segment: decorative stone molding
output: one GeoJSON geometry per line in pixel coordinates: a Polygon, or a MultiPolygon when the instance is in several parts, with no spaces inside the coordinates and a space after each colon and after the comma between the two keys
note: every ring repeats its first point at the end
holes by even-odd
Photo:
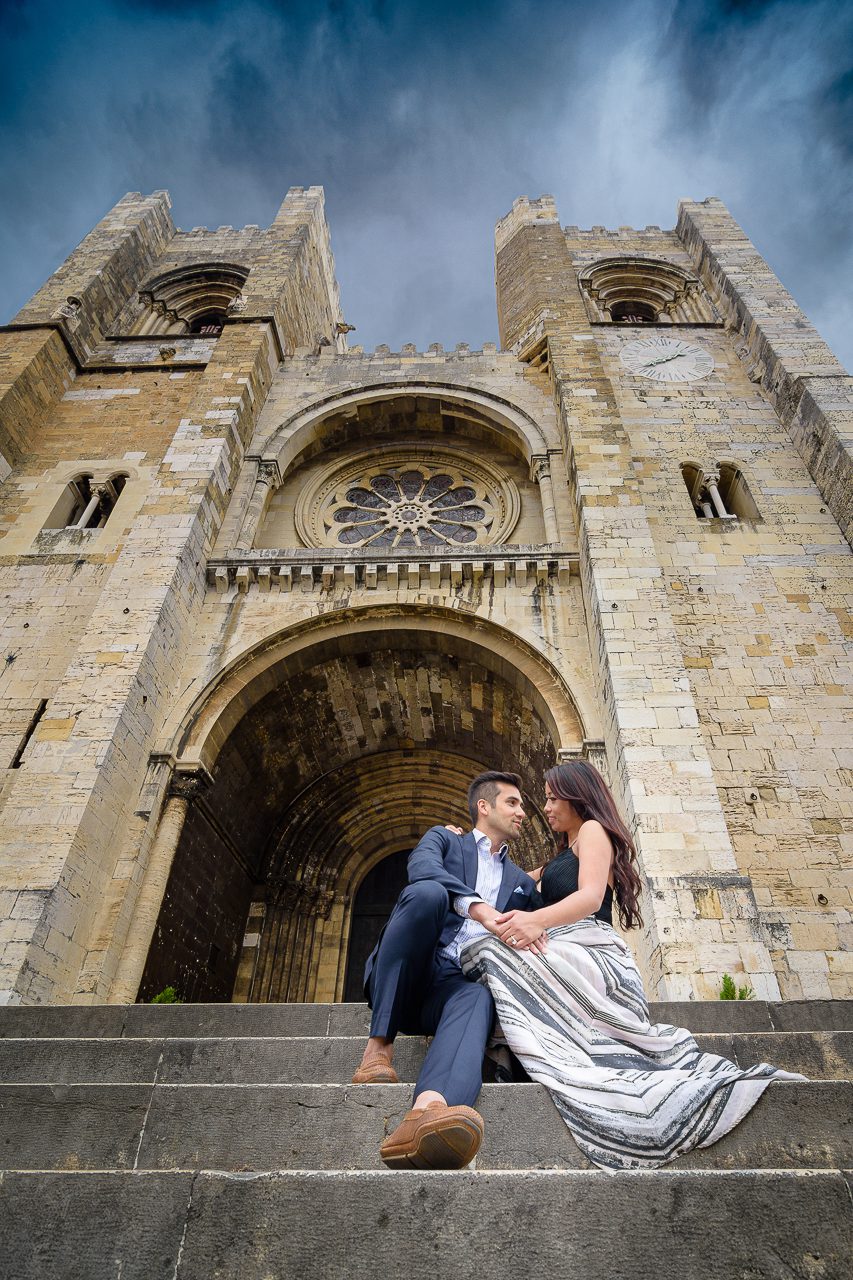
{"type": "Polygon", "coordinates": [[[720,319],[698,277],[678,266],[662,259],[634,255],[604,258],[592,263],[579,272],[578,280],[590,320],[594,322],[678,324],[703,323],[720,323],[720,319]]]}
{"type": "Polygon", "coordinates": [[[497,589],[513,586],[530,590],[552,579],[565,586],[572,573],[578,573],[579,556],[574,553],[556,553],[551,551],[520,553],[514,550],[495,553],[454,553],[447,557],[423,557],[365,558],[363,552],[358,559],[331,555],[289,556],[274,552],[255,551],[242,555],[235,553],[208,561],[208,584],[221,594],[236,586],[239,591],[246,592],[255,585],[260,592],[303,590],[330,590],[342,586],[348,589],[438,591],[452,589],[465,583],[482,584],[487,582],[497,589]]]}
{"type": "Polygon", "coordinates": [[[594,766],[610,786],[610,778],[605,743],[601,740],[595,740],[585,739],[579,749],[562,749],[558,751],[558,763],[562,764],[574,760],[584,760],[594,766]]]}
{"type": "Polygon", "coordinates": [[[306,547],[361,547],[377,551],[459,549],[473,545],[488,545],[503,542],[517,523],[520,510],[519,492],[512,480],[480,460],[473,463],[462,456],[414,443],[383,450],[366,452],[329,466],[299,499],[295,513],[296,529],[306,547]]]}

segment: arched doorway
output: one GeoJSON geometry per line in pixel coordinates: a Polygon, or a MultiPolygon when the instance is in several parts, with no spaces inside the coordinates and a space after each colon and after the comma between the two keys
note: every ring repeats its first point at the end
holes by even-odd
{"type": "MultiPolygon", "coordinates": [[[[465,800],[469,779],[484,769],[502,767],[521,774],[528,792],[530,820],[513,856],[524,865],[535,866],[550,835],[539,810],[543,774],[561,746],[579,747],[583,737],[578,718],[555,673],[534,681],[536,662],[517,639],[472,628],[426,616],[407,619],[398,613],[393,620],[365,618],[265,665],[226,702],[216,690],[222,710],[204,740],[217,748],[210,765],[213,784],[189,806],[139,990],[142,998],[170,984],[192,1000],[302,1001],[340,999],[356,979],[347,978],[347,961],[358,930],[357,891],[386,859],[411,849],[429,825],[447,822],[468,825],[465,800]]],[[[238,678],[233,672],[222,678],[234,689],[238,678]]]]}
{"type": "Polygon", "coordinates": [[[400,892],[407,882],[407,861],[410,850],[402,850],[385,858],[368,872],[357,891],[353,903],[343,995],[345,1003],[363,1000],[363,974],[366,961],[376,943],[400,892]]]}

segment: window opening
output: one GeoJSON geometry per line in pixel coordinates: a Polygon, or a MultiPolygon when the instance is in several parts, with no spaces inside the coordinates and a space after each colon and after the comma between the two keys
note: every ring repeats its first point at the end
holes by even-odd
{"type": "Polygon", "coordinates": [[[10,764],[10,768],[16,769],[21,767],[22,759],[25,750],[46,710],[47,700],[41,699],[28,725],[10,764]]]}
{"type": "Polygon", "coordinates": [[[761,517],[743,473],[734,464],[719,463],[719,489],[721,500],[726,510],[731,513],[732,517],[750,520],[759,520],[761,517]]]}
{"type": "Polygon", "coordinates": [[[224,325],[225,317],[224,312],[212,311],[200,316],[193,320],[189,328],[189,335],[216,337],[220,336],[224,325]]]}
{"type": "Polygon", "coordinates": [[[629,324],[636,324],[655,323],[657,319],[657,312],[652,306],[636,301],[624,301],[614,305],[610,310],[611,319],[615,322],[629,324]]]}
{"type": "Polygon", "coordinates": [[[736,520],[741,514],[746,518],[760,518],[741,474],[736,468],[721,466],[719,474],[706,471],[695,464],[682,464],[682,475],[697,516],[702,519],[736,520]],[[743,483],[743,488],[751,504],[753,514],[747,514],[746,504],[736,499],[738,509],[732,510],[733,486],[729,476],[729,471],[734,471],[743,483]]]}

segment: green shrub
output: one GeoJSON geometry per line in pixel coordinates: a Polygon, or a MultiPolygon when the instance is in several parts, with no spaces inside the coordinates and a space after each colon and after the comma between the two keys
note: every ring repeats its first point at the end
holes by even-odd
{"type": "Polygon", "coordinates": [[[151,1003],[175,1004],[183,1002],[178,995],[174,987],[168,986],[158,994],[152,998],[151,1003]]]}
{"type": "Polygon", "coordinates": [[[723,974],[719,998],[722,1000],[748,1000],[754,998],[754,990],[748,985],[737,987],[732,977],[728,974],[723,974]]]}

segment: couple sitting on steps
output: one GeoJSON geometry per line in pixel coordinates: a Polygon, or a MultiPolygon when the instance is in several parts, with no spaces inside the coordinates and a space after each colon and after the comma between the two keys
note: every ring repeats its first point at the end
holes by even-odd
{"type": "Polygon", "coordinates": [[[392,1168],[462,1168],[474,1158],[483,1138],[483,1120],[473,1106],[481,1087],[483,1055],[492,1034],[511,1049],[532,1081],[544,1083],[582,1152],[597,1166],[610,1170],[654,1168],[693,1148],[716,1142],[748,1113],[772,1079],[803,1079],[763,1063],[744,1071],[726,1059],[701,1051],[689,1031],[650,1021],[641,979],[628,947],[611,926],[614,897],[623,929],[642,924],[638,903],[640,886],[633,843],[602,777],[588,762],[561,763],[545,774],[545,816],[558,840],[558,853],[529,875],[507,858],[508,844],[518,836],[525,816],[518,775],[492,771],[473,779],[467,796],[473,829],[467,836],[450,827],[432,827],[409,856],[408,880],[365,970],[365,991],[372,1013],[370,1036],[353,1084],[398,1083],[392,1061],[397,1033],[432,1036],[416,1086],[413,1107],[379,1149],[383,1162],[392,1168]]]}

